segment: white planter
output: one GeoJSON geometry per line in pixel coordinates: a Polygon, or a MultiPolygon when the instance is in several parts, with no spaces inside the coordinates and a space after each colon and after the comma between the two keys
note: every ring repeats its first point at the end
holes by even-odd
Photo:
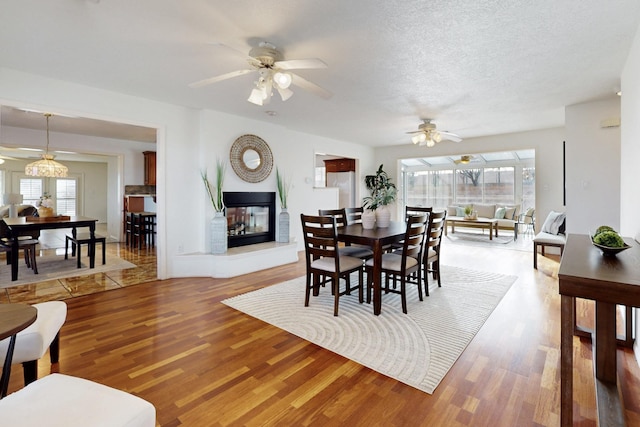
{"type": "Polygon", "coordinates": [[[290,216],[287,209],[283,208],[279,214],[278,219],[278,229],[277,242],[282,243],[289,243],[290,216]]]}
{"type": "Polygon", "coordinates": [[[377,209],[376,210],[376,221],[377,227],[381,228],[385,228],[389,227],[390,223],[391,212],[387,206],[382,206],[377,209]]]}
{"type": "Polygon", "coordinates": [[[222,254],[226,253],[228,244],[227,227],[227,220],[223,213],[224,212],[215,212],[215,215],[211,222],[211,254],[222,254]]]}
{"type": "Polygon", "coordinates": [[[367,209],[363,211],[362,218],[362,227],[365,229],[373,229],[375,226],[376,220],[376,216],[375,212],[367,209]]]}

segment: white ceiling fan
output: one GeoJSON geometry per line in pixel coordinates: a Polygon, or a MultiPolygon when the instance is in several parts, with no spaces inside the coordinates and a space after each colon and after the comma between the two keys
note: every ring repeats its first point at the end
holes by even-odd
{"type": "Polygon", "coordinates": [[[456,142],[462,141],[462,138],[455,134],[447,131],[438,131],[434,122],[430,119],[421,119],[424,121],[419,126],[417,131],[407,132],[407,133],[412,135],[411,139],[413,143],[422,146],[433,147],[434,145],[442,140],[450,140],[456,142]]]}
{"type": "Polygon", "coordinates": [[[254,82],[255,86],[250,95],[248,101],[257,105],[263,105],[269,103],[274,87],[284,102],[294,94],[288,87],[292,84],[326,99],[332,96],[331,92],[290,71],[290,70],[327,68],[327,64],[318,58],[284,60],[282,53],[272,44],[267,42],[261,42],[258,47],[251,49],[247,55],[223,44],[217,44],[245,56],[251,68],[238,70],[209,78],[189,84],[193,88],[199,88],[207,85],[254,72],[258,72],[258,79],[254,82]]]}

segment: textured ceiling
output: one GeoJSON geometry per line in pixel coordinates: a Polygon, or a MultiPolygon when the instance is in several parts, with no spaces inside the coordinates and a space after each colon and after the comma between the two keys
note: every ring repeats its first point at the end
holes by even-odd
{"type": "MultiPolygon", "coordinates": [[[[610,96],[619,85],[619,76],[640,20],[640,1],[564,0],[457,0],[330,0],[326,1],[298,0],[133,0],[2,0],[0,7],[0,66],[71,82],[190,107],[211,109],[279,124],[296,130],[374,146],[410,144],[406,132],[416,130],[421,118],[434,118],[439,129],[469,137],[560,126],[564,124],[564,106],[610,96]],[[300,70],[298,74],[334,93],[328,101],[294,86],[294,97],[283,103],[276,94],[271,103],[260,108],[246,101],[255,79],[255,72],[193,90],[188,83],[248,67],[244,57],[215,43],[222,43],[245,53],[265,39],[281,49],[286,59],[319,58],[328,64],[328,69],[300,70]]],[[[4,113],[1,124],[9,126],[12,114],[4,113]]]]}

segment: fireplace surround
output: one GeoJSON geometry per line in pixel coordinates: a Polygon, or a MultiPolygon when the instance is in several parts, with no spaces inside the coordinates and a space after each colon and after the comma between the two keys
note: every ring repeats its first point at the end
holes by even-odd
{"type": "Polygon", "coordinates": [[[228,247],[230,248],[267,242],[275,241],[275,222],[276,218],[275,211],[275,192],[223,192],[223,199],[228,228],[228,247]]]}

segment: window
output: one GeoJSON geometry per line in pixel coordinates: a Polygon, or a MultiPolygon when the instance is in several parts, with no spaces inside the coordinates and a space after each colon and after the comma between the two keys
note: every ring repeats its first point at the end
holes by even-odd
{"type": "Polygon", "coordinates": [[[483,169],[463,169],[456,171],[456,201],[460,204],[464,204],[481,203],[483,200],[483,169]]]}
{"type": "Polygon", "coordinates": [[[498,167],[494,168],[484,168],[484,202],[489,203],[494,203],[504,205],[513,203],[515,195],[515,184],[514,180],[515,174],[515,167],[498,167]]]}
{"type": "Polygon", "coordinates": [[[23,197],[23,203],[37,206],[40,199],[44,194],[49,194],[55,199],[55,212],[60,215],[77,216],[78,178],[49,178],[46,184],[43,178],[27,177],[19,177],[19,190],[23,197]],[[49,191],[45,185],[53,186],[53,191],[49,191]]]}
{"type": "Polygon", "coordinates": [[[77,183],[76,179],[62,179],[58,178],[56,181],[56,213],[60,215],[77,216],[76,202],[77,190],[77,183]]]}
{"type": "Polygon", "coordinates": [[[405,198],[407,206],[447,206],[453,203],[453,170],[441,170],[439,171],[419,171],[406,173],[406,194],[405,198]]]}
{"type": "Polygon", "coordinates": [[[529,207],[535,207],[535,150],[519,150],[521,151],[474,154],[468,163],[460,162],[460,156],[449,156],[401,159],[402,175],[402,207],[407,206],[431,206],[437,209],[443,209],[451,205],[463,205],[477,203],[485,203],[505,205],[521,205],[522,212],[529,207]]]}
{"type": "Polygon", "coordinates": [[[44,193],[43,178],[20,178],[20,188],[19,192],[23,195],[23,204],[37,206],[37,202],[39,202],[40,198],[44,193]]]}

